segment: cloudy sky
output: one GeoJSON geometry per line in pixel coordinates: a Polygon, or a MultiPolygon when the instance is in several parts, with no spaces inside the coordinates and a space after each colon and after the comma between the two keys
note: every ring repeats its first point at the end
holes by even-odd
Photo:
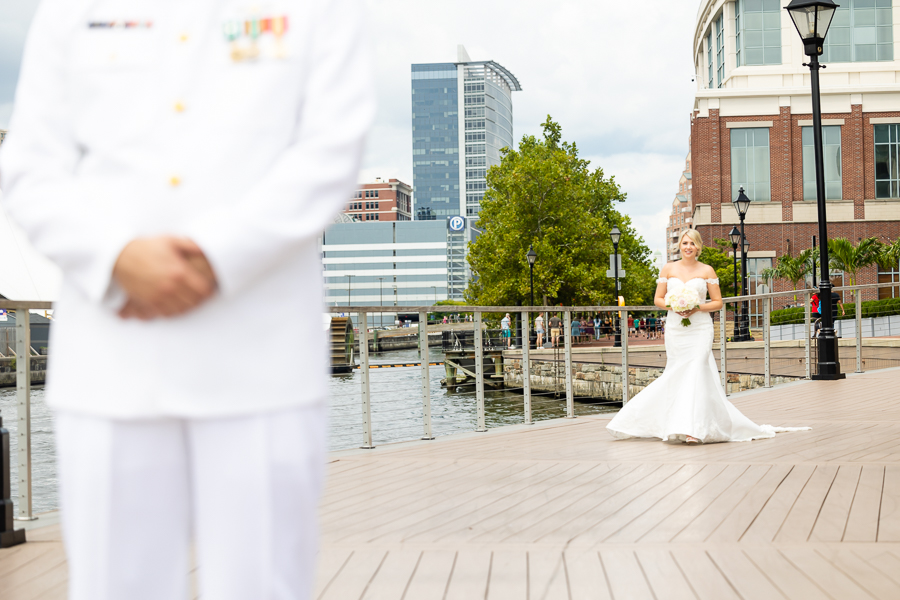
{"type": "MultiPolygon", "coordinates": [[[[366,0],[372,15],[369,33],[377,56],[379,115],[369,140],[361,181],[393,177],[412,183],[410,63],[455,62],[457,44],[464,44],[473,60],[496,60],[516,75],[524,90],[513,95],[515,138],[540,132],[540,124],[549,114],[562,125],[564,138],[577,143],[584,157],[616,179],[629,196],[623,207],[651,248],[664,252],[666,220],[688,148],[689,120],[694,88],[690,43],[699,0],[646,0],[637,3],[618,0],[452,0],[438,3],[418,0],[366,0]]],[[[6,128],[12,107],[21,49],[37,0],[5,0],[0,3],[0,128],[6,128]]]]}

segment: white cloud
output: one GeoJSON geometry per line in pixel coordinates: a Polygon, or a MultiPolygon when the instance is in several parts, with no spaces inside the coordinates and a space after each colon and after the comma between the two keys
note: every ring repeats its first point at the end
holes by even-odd
{"type": "Polygon", "coordinates": [[[619,206],[619,210],[632,218],[633,225],[652,251],[660,251],[665,257],[665,230],[679,179],[687,152],[687,140],[685,140],[685,150],[682,155],[646,153],[627,153],[596,157],[589,157],[592,167],[602,166],[605,176],[615,176],[616,182],[628,195],[625,203],[619,206]]]}
{"type": "Polygon", "coordinates": [[[509,69],[520,81],[524,91],[513,93],[515,138],[541,132],[540,125],[549,113],[562,126],[564,139],[577,143],[582,154],[608,175],[614,175],[630,199],[622,206],[652,250],[665,251],[665,225],[688,148],[689,118],[694,92],[691,40],[697,4],[683,0],[647,0],[638,11],[633,4],[608,0],[551,3],[540,0],[520,0],[514,7],[498,0],[460,0],[451,4],[428,4],[411,0],[368,0],[373,20],[378,95],[380,106],[375,128],[370,136],[360,180],[393,176],[412,184],[410,63],[455,62],[457,44],[464,44],[473,60],[495,60],[509,69]]]}
{"type": "MultiPolygon", "coordinates": [[[[618,0],[565,0],[549,3],[544,0],[459,0],[437,3],[414,0],[367,0],[371,23],[366,33],[374,51],[379,113],[368,143],[360,180],[395,177],[412,184],[410,64],[456,61],[456,44],[464,44],[473,60],[496,60],[516,75],[524,90],[513,95],[515,139],[525,134],[540,134],[540,124],[549,114],[562,125],[564,138],[577,143],[583,155],[595,157],[593,164],[616,176],[629,197],[624,207],[652,249],[663,248],[665,219],[683,166],[694,90],[691,42],[698,0],[646,0],[639,5],[618,0]]],[[[0,5],[0,22],[10,34],[0,43],[7,58],[14,58],[23,33],[27,28],[37,0],[18,0],[0,5]]],[[[7,122],[17,67],[0,61],[0,128],[7,122]]]]}

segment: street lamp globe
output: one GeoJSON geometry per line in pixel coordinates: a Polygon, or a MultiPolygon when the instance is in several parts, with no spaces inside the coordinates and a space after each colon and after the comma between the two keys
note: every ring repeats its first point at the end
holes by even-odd
{"type": "Polygon", "coordinates": [[[614,245],[616,245],[620,242],[621,233],[617,226],[613,226],[610,232],[610,237],[614,245]]]}
{"type": "Polygon", "coordinates": [[[534,265],[536,260],[538,256],[534,251],[532,247],[530,246],[528,253],[526,255],[527,260],[529,265],[532,266],[534,265]]]}
{"type": "Polygon", "coordinates": [[[750,244],[749,240],[745,238],[743,242],[742,250],[745,255],[749,253],[749,250],[750,244]]]}
{"type": "Polygon", "coordinates": [[[809,56],[818,56],[822,54],[824,41],[835,11],[840,6],[829,0],[792,0],[786,8],[804,44],[804,53],[809,56]]]}
{"type": "Polygon", "coordinates": [[[733,204],[741,220],[745,217],[749,208],[751,201],[745,194],[743,187],[739,188],[739,193],[737,197],[733,202],[733,204]]]}
{"type": "Polygon", "coordinates": [[[729,235],[730,240],[734,249],[741,243],[741,235],[739,230],[734,225],[729,235]]]}

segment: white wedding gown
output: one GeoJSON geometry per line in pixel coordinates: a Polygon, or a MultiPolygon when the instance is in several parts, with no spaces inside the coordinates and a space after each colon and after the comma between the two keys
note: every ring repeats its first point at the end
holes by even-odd
{"type": "MultiPolygon", "coordinates": [[[[698,312],[690,316],[691,326],[682,326],[680,316],[670,310],[666,318],[665,339],[667,363],[663,374],[627,403],[609,423],[607,429],[615,438],[659,438],[663,440],[685,440],[686,436],[691,436],[705,443],[739,441],[774,437],[776,433],[809,429],[808,427],[774,427],[770,425],[757,425],[742,414],[726,397],[712,352],[714,326],[710,313],[698,312]]],[[[702,299],[707,298],[707,283],[718,284],[718,280],[697,278],[684,282],[676,278],[659,278],[658,283],[666,282],[669,293],[684,285],[694,288],[702,299]]]]}

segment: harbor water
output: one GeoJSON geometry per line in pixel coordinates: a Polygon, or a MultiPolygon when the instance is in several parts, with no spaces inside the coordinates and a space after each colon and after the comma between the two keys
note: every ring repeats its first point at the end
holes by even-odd
{"type": "MultiPolygon", "coordinates": [[[[395,442],[420,439],[424,436],[423,415],[423,398],[420,367],[416,366],[370,369],[370,381],[373,442],[375,446],[395,442]]],[[[53,417],[44,400],[44,388],[37,386],[32,389],[31,403],[32,431],[33,509],[35,514],[58,509],[57,483],[53,429],[53,417]]],[[[358,368],[350,373],[331,376],[329,406],[330,426],[329,449],[333,451],[360,447],[363,443],[361,374],[358,368]]],[[[436,437],[475,430],[477,422],[475,385],[471,383],[447,389],[440,386],[445,373],[442,364],[429,367],[432,422],[432,435],[436,437]]],[[[519,390],[492,390],[485,386],[485,421],[489,429],[507,425],[524,423],[524,399],[519,390]]],[[[17,498],[16,392],[14,388],[0,389],[0,415],[10,434],[12,473],[12,498],[17,498]]],[[[565,417],[565,395],[543,394],[532,397],[534,421],[565,417]]],[[[418,362],[418,350],[403,350],[382,353],[372,356],[372,364],[390,364],[418,362]]],[[[611,410],[609,406],[577,402],[576,415],[582,415],[611,410]]],[[[443,355],[435,348],[430,353],[431,362],[443,362],[443,355]]]]}

